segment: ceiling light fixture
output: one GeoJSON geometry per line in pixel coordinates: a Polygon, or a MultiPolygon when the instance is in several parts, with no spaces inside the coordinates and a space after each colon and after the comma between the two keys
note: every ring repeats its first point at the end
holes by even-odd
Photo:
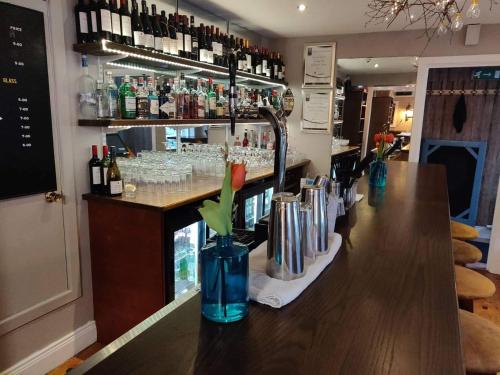
{"type": "Polygon", "coordinates": [[[297,8],[300,12],[304,12],[306,9],[307,8],[305,4],[299,4],[297,8]]]}

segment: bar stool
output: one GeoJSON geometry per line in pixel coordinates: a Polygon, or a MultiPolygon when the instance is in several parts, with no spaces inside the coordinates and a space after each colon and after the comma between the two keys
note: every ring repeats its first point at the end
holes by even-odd
{"type": "Polygon", "coordinates": [[[474,227],[455,221],[451,220],[451,234],[452,238],[458,239],[461,240],[473,240],[479,237],[479,233],[474,227]]]}
{"type": "Polygon", "coordinates": [[[459,314],[465,365],[467,373],[494,374],[500,371],[500,327],[488,320],[466,311],[460,309],[459,314]]]}
{"type": "Polygon", "coordinates": [[[459,307],[468,311],[473,312],[473,299],[488,298],[494,295],[496,290],[494,283],[486,277],[476,272],[461,266],[455,265],[455,274],[457,295],[459,300],[459,307]]]}
{"type": "Polygon", "coordinates": [[[455,239],[452,239],[452,243],[453,255],[455,264],[464,265],[468,263],[475,263],[480,261],[482,257],[481,251],[475,246],[464,241],[459,240],[455,239]]]}

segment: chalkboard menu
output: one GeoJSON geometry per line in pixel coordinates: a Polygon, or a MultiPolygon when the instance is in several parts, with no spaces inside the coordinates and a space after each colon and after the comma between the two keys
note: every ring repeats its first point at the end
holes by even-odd
{"type": "Polygon", "coordinates": [[[52,128],[44,21],[43,13],[33,10],[0,2],[0,148],[2,155],[0,159],[0,199],[22,196],[51,191],[57,189],[53,144],[52,128]]]}

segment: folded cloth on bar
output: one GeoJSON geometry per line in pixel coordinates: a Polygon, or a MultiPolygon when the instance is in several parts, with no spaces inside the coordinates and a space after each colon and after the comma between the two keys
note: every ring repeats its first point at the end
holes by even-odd
{"type": "Polygon", "coordinates": [[[327,254],[318,256],[313,264],[306,265],[305,275],[301,278],[289,281],[285,281],[272,278],[266,274],[267,250],[267,241],[263,243],[251,252],[249,258],[250,265],[249,292],[251,299],[262,304],[268,305],[274,308],[280,308],[286,305],[298,297],[321,273],[332,261],[338,252],[342,242],[342,237],[337,233],[331,233],[329,236],[329,250],[327,254]]]}

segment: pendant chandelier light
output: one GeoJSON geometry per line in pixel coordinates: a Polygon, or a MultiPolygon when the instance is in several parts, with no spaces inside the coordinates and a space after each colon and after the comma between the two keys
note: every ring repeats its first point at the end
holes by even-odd
{"type": "MultiPolygon", "coordinates": [[[[475,19],[479,18],[481,12],[479,0],[374,0],[370,0],[368,7],[369,9],[366,14],[369,18],[367,24],[374,23],[386,23],[388,28],[396,19],[406,19],[406,23],[405,28],[411,25],[420,24],[425,28],[425,34],[430,41],[436,34],[439,36],[459,31],[464,27],[464,17],[475,19]]],[[[494,3],[496,5],[496,0],[483,0],[483,2],[488,1],[490,11],[494,3]]]]}

